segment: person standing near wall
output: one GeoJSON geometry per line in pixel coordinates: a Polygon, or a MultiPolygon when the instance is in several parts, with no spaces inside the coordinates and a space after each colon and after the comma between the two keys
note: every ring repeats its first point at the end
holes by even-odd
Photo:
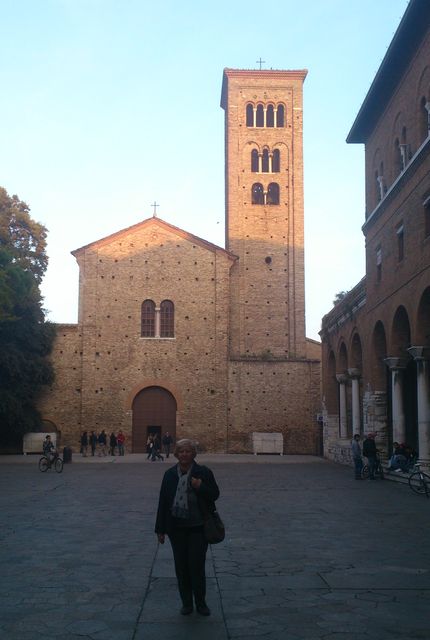
{"type": "Polygon", "coordinates": [[[355,434],[352,441],[351,446],[352,456],[354,464],[355,479],[361,479],[361,473],[363,466],[361,449],[360,442],[360,434],[355,434]]]}

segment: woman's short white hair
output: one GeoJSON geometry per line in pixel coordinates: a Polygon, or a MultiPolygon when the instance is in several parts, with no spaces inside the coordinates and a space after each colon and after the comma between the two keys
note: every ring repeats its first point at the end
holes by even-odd
{"type": "Polygon", "coordinates": [[[175,446],[174,453],[175,457],[177,457],[177,453],[178,453],[180,449],[186,448],[190,448],[192,450],[194,458],[197,454],[197,450],[196,445],[194,441],[190,439],[185,438],[177,441],[175,446]]]}

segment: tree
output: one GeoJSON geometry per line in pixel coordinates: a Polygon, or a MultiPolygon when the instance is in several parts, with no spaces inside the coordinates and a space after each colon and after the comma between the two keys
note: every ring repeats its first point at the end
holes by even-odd
{"type": "Polygon", "coordinates": [[[335,294],[335,299],[333,300],[333,304],[334,306],[338,304],[340,302],[347,296],[348,292],[349,291],[341,291],[335,294]]]}
{"type": "Polygon", "coordinates": [[[53,382],[53,369],[49,358],[55,334],[54,326],[45,320],[39,286],[47,266],[46,243],[46,228],[31,219],[28,206],[16,196],[10,197],[4,189],[0,187],[0,440],[3,444],[16,442],[25,432],[40,429],[41,418],[37,408],[37,401],[44,386],[53,382]]]}

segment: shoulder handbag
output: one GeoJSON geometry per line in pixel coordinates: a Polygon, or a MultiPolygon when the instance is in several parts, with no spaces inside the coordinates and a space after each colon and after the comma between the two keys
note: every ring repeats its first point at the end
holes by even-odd
{"type": "Polygon", "coordinates": [[[204,534],[206,541],[210,544],[215,544],[219,543],[223,541],[225,537],[225,527],[223,522],[217,510],[211,513],[207,511],[204,516],[204,534]]]}

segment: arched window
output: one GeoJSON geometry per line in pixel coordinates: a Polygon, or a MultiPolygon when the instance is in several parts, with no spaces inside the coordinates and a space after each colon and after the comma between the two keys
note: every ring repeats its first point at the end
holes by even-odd
{"type": "Polygon", "coordinates": [[[258,172],[259,170],[259,156],[258,151],[257,149],[253,149],[251,153],[251,171],[254,172],[258,172]]]}
{"type": "Polygon", "coordinates": [[[278,104],[277,109],[276,127],[284,127],[285,125],[285,110],[283,105],[282,104],[278,104]]]}
{"type": "Polygon", "coordinates": [[[266,147],[264,150],[263,148],[262,161],[262,172],[266,173],[269,172],[269,151],[266,147]]]}
{"type": "Polygon", "coordinates": [[[258,183],[254,183],[252,186],[252,204],[264,205],[264,192],[262,184],[258,183]]]}
{"type": "Polygon", "coordinates": [[[270,183],[268,187],[267,198],[267,204],[270,205],[278,205],[280,197],[279,186],[277,183],[270,183]]]}
{"type": "Polygon", "coordinates": [[[254,125],[254,109],[253,105],[249,103],[249,104],[246,105],[246,126],[249,127],[253,127],[254,125]]]}
{"type": "Polygon", "coordinates": [[[419,123],[420,135],[420,143],[424,141],[428,136],[430,132],[430,104],[427,100],[425,96],[423,96],[420,103],[419,123]]]}
{"type": "Polygon", "coordinates": [[[155,337],[155,303],[151,300],[146,300],[142,303],[141,312],[141,337],[155,337]]]}
{"type": "Polygon", "coordinates": [[[274,127],[274,109],[273,105],[269,104],[267,108],[266,115],[266,126],[269,127],[274,127]]]}
{"type": "Polygon", "coordinates": [[[396,178],[402,171],[404,167],[403,166],[401,149],[400,145],[399,140],[397,137],[394,143],[394,177],[396,178]]]}
{"type": "Polygon", "coordinates": [[[172,301],[168,300],[163,300],[160,305],[160,338],[174,337],[174,305],[172,301]]]}
{"type": "Polygon", "coordinates": [[[280,153],[279,149],[275,149],[273,152],[272,165],[272,171],[275,172],[280,172],[280,153]]]}
{"type": "Polygon", "coordinates": [[[264,111],[263,106],[264,105],[260,104],[257,106],[256,117],[256,126],[259,127],[264,127],[264,111]]]}

